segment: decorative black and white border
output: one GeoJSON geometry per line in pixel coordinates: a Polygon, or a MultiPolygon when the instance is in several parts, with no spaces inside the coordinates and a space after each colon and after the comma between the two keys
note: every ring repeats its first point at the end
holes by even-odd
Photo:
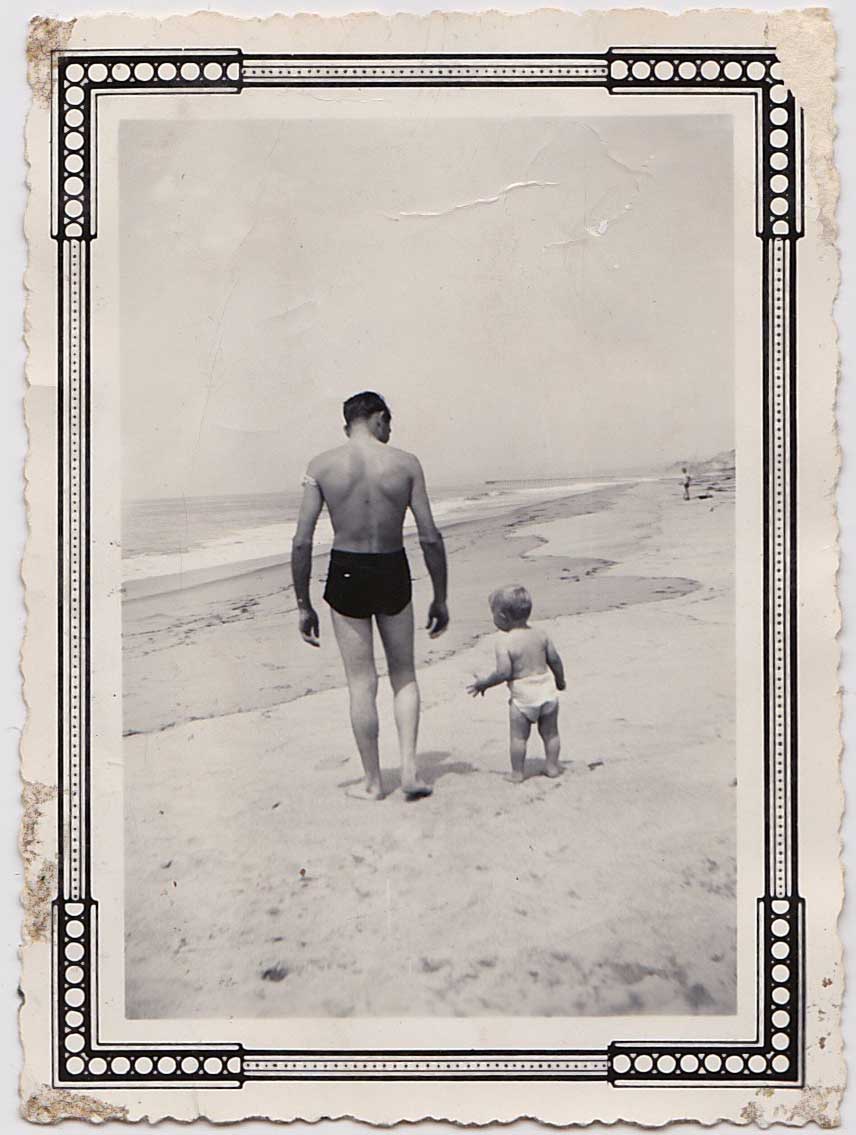
{"type": "Polygon", "coordinates": [[[78,51],[54,53],[52,129],[52,232],[57,248],[58,355],[58,425],[59,871],[54,913],[53,1061],[55,1086],[239,1088],[249,1081],[304,1079],[588,1080],[620,1085],[801,1085],[804,1059],[804,907],[797,890],[796,519],[796,250],[803,231],[802,119],[773,51],[766,48],[620,48],[598,55],[245,55],[239,50],[78,51]],[[742,1042],[683,1041],[674,1043],[617,1040],[604,1050],[502,1051],[256,1051],[242,1045],[122,1044],[100,1036],[97,993],[97,904],[91,889],[90,614],[90,244],[97,236],[97,112],[99,99],[126,94],[239,94],[256,88],[369,87],[600,87],[612,94],[746,95],[754,99],[756,130],[756,227],[763,264],[762,327],[764,578],[764,645],[765,895],[758,900],[758,1011],[754,1035],[742,1042]]]}

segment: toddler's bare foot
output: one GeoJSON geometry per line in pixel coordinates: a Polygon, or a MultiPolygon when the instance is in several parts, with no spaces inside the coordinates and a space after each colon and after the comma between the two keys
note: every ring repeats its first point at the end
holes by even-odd
{"type": "Polygon", "coordinates": [[[544,767],[544,775],[550,778],[555,778],[561,775],[564,771],[563,767],[557,763],[556,764],[546,763],[544,767]]]}
{"type": "Polygon", "coordinates": [[[509,782],[517,784],[523,782],[525,778],[524,771],[513,771],[505,777],[509,782]]]}
{"type": "Polygon", "coordinates": [[[407,778],[403,778],[401,786],[402,791],[407,799],[414,800],[431,795],[433,791],[432,787],[425,783],[419,777],[417,773],[412,776],[407,778]]]}
{"type": "Polygon", "coordinates": [[[353,798],[363,800],[378,801],[384,799],[383,783],[379,780],[367,780],[355,785],[349,786],[345,791],[346,795],[353,798]]]}

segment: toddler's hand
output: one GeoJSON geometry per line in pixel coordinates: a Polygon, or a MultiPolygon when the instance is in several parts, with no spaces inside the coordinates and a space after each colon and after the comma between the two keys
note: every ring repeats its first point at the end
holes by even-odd
{"type": "Polygon", "coordinates": [[[481,695],[483,696],[485,691],[480,679],[478,675],[474,675],[474,680],[471,684],[467,686],[467,692],[474,697],[481,695]]]}

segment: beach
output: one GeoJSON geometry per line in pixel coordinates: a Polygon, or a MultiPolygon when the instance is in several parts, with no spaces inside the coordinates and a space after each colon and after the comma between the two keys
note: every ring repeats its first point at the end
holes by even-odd
{"type": "Polygon", "coordinates": [[[321,618],[321,651],[300,641],[287,565],[281,562],[186,587],[125,598],[123,628],[126,909],[126,1010],[128,1017],[427,1016],[563,1016],[734,1012],[736,993],[735,864],[734,478],[713,487],[698,483],[685,503],[677,479],[668,477],[510,502],[443,523],[450,567],[450,630],[432,642],[423,630],[431,590],[417,543],[405,540],[413,574],[422,716],[418,764],[434,795],[408,803],[399,790],[390,690],[381,682],[381,753],[388,798],[376,804],[345,794],[362,774],[348,722],[346,689],[322,593],[325,557],[313,564],[313,597],[321,618]],[[568,685],[559,710],[564,776],[548,780],[535,730],[523,785],[508,783],[506,694],[499,688],[474,701],[464,691],[474,672],[491,667],[489,590],[510,582],[524,582],[534,597],[533,619],[548,627],[564,659],[568,685]],[[198,902],[200,892],[218,895],[214,906],[198,902]]]}

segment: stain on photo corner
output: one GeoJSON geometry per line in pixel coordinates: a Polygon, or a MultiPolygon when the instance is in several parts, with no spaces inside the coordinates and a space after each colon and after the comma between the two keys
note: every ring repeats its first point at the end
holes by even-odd
{"type": "Polygon", "coordinates": [[[51,99],[51,80],[52,52],[66,49],[77,19],[61,20],[35,15],[30,21],[27,45],[28,80],[33,93],[33,100],[38,106],[49,110],[51,99]]]}
{"type": "Polygon", "coordinates": [[[34,1092],[22,1101],[21,1110],[22,1117],[29,1122],[43,1124],[54,1123],[69,1119],[76,1119],[98,1123],[114,1120],[128,1121],[128,1108],[99,1100],[91,1096],[43,1085],[39,1091],[34,1092]]]}

